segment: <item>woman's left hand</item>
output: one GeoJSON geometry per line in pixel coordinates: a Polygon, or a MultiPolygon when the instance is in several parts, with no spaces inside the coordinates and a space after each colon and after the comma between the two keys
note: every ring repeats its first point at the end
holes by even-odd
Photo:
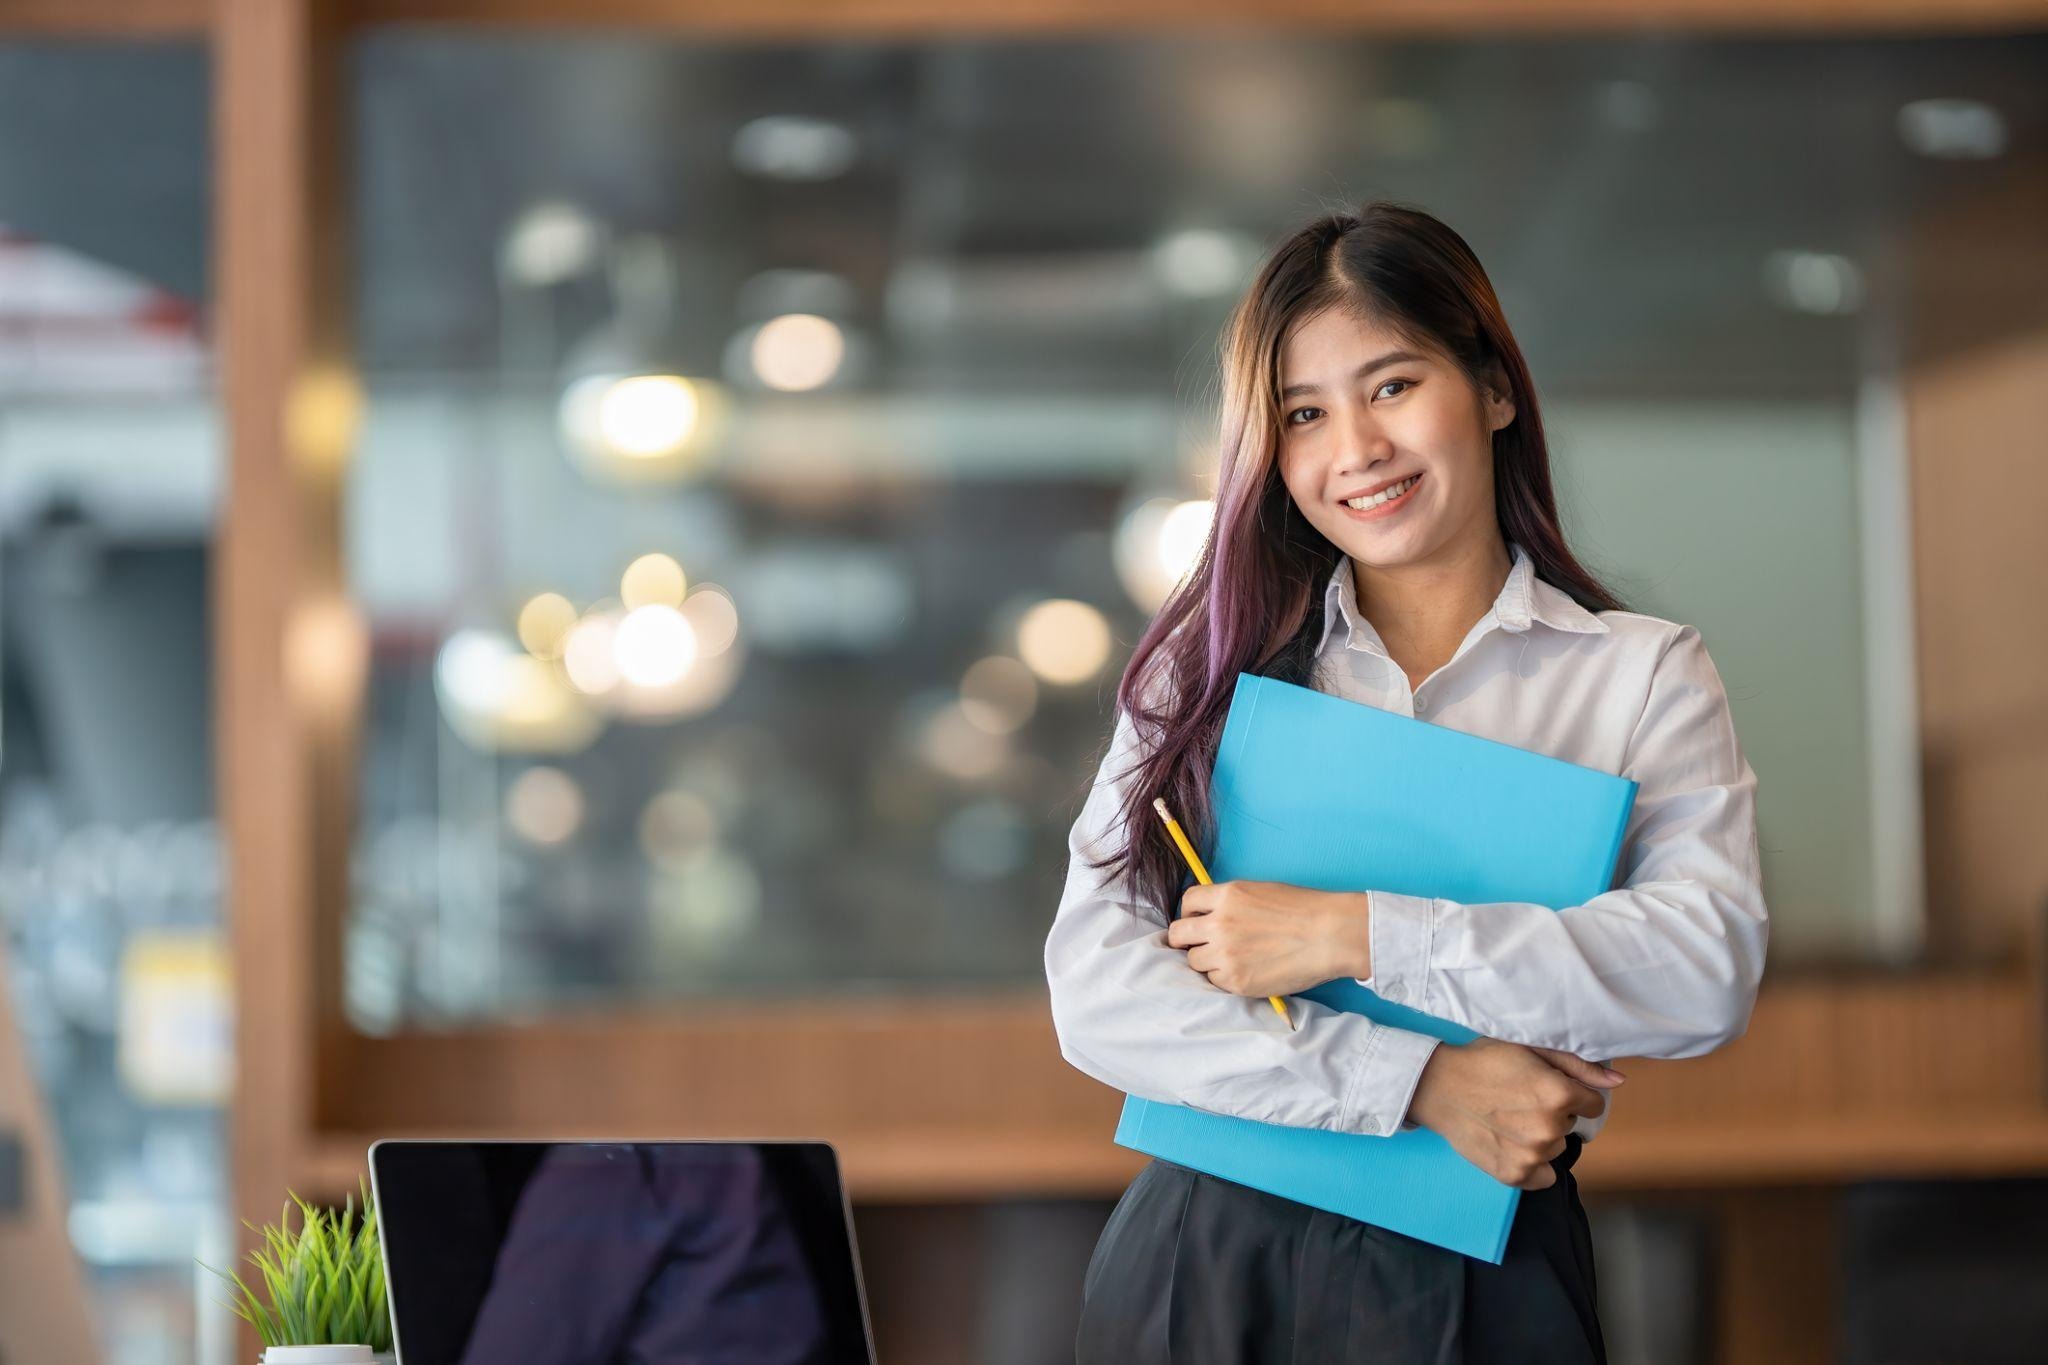
{"type": "Polygon", "coordinates": [[[1293,994],[1339,977],[1371,976],[1367,899],[1364,893],[1328,892],[1268,881],[1241,880],[1191,887],[1182,898],[1181,917],[1168,925],[1168,943],[1187,950],[1187,964],[1226,992],[1253,997],[1293,994]]]}

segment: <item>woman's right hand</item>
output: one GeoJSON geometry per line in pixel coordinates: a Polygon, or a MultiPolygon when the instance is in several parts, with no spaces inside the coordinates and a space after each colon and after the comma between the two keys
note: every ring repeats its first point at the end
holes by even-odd
{"type": "Polygon", "coordinates": [[[1604,1111],[1604,1092],[1623,1083],[1608,1076],[1607,1069],[1569,1053],[1482,1037],[1462,1046],[1444,1043],[1433,1050],[1410,1104],[1408,1119],[1443,1136],[1461,1155],[1503,1183],[1527,1190],[1545,1189],[1557,1180],[1550,1162],[1563,1152],[1577,1115],[1596,1117],[1604,1111]]]}

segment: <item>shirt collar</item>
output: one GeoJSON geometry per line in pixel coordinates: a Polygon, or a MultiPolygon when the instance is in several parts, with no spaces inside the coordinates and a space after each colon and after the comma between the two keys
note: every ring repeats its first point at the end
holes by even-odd
{"type": "MultiPolygon", "coordinates": [[[[1536,620],[1562,631],[1591,634],[1606,633],[1610,628],[1566,593],[1536,576],[1532,560],[1522,545],[1510,543],[1513,565],[1490,613],[1501,629],[1513,633],[1525,632],[1536,620]]],[[[1377,640],[1377,634],[1358,610],[1350,557],[1341,554],[1326,584],[1323,626],[1316,653],[1320,654],[1340,620],[1346,624],[1350,641],[1377,640]]]]}

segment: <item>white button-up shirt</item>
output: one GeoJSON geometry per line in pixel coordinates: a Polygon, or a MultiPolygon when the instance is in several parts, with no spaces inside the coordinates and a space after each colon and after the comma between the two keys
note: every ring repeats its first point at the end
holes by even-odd
{"type": "MultiPolygon", "coordinates": [[[[1511,544],[1514,564],[1490,611],[1472,626],[1451,659],[1414,690],[1356,604],[1351,561],[1341,557],[1327,585],[1321,641],[1310,685],[1336,695],[1637,780],[1615,889],[1565,909],[1515,902],[1468,904],[1370,889],[1371,988],[1386,998],[1501,1040],[1570,1051],[1590,1060],[1698,1057],[1745,1033],[1764,966],[1768,933],[1754,811],[1756,779],[1739,747],[1722,683],[1695,628],[1624,610],[1592,614],[1536,575],[1525,549],[1511,544]]],[[[1126,777],[1139,753],[1133,721],[1121,712],[1093,788],[1070,834],[1071,867],[1043,952],[1061,1053],[1074,1067],[1127,1094],[1270,1122],[1382,1136],[1411,1127],[1406,1111],[1437,1039],[1293,997],[1291,1033],[1264,1001],[1216,989],[1166,938],[1167,908],[1135,901],[1126,877],[1110,882],[1087,862],[1111,850],[1126,777]]],[[[1574,1126],[1588,1140],[1604,1125],[1606,1110],[1574,1126]]]]}

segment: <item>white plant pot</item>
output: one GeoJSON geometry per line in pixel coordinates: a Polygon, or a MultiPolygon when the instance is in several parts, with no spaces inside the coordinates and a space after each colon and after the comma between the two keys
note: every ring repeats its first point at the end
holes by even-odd
{"type": "Polygon", "coordinates": [[[259,1358],[259,1365],[394,1365],[395,1357],[389,1353],[373,1353],[367,1345],[306,1345],[302,1346],[273,1346],[264,1351],[259,1358]]]}

